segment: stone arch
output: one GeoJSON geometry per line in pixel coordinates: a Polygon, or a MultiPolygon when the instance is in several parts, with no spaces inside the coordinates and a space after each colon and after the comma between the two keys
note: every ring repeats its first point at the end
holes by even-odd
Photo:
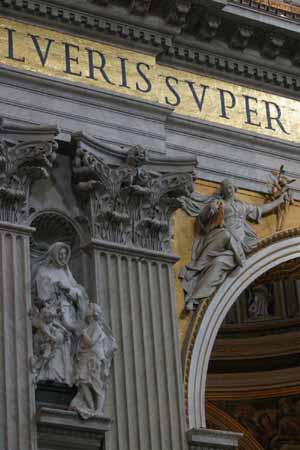
{"type": "Polygon", "coordinates": [[[30,239],[30,252],[31,272],[33,276],[51,244],[58,241],[64,242],[70,245],[71,251],[70,267],[77,280],[81,283],[86,286],[89,293],[91,296],[94,284],[92,276],[91,263],[91,256],[82,250],[87,241],[87,235],[82,225],[64,212],[58,209],[50,208],[49,209],[41,210],[33,214],[30,218],[30,225],[35,229],[30,239]]]}
{"type": "Polygon", "coordinates": [[[46,239],[50,241],[55,239],[65,241],[73,248],[76,240],[78,246],[84,242],[84,234],[79,224],[59,209],[52,208],[52,209],[41,210],[33,214],[30,218],[30,225],[37,230],[33,233],[32,242],[33,244],[36,237],[40,240],[46,239]]]}
{"type": "Polygon", "coordinates": [[[254,280],[265,272],[282,263],[300,257],[300,228],[280,233],[262,243],[259,250],[247,259],[245,265],[232,273],[225,281],[212,298],[200,307],[194,322],[194,327],[190,336],[190,344],[189,353],[186,357],[185,370],[185,396],[187,413],[188,425],[190,429],[197,429],[206,427],[205,404],[205,392],[208,367],[209,362],[214,343],[220,328],[225,317],[232,306],[237,300],[239,296],[254,280]]]}

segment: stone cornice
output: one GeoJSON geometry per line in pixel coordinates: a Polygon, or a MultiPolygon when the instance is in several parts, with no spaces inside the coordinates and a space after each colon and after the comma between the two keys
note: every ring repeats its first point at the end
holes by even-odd
{"type": "Polygon", "coordinates": [[[92,240],[81,248],[87,252],[91,252],[93,249],[97,249],[106,252],[116,253],[132,257],[135,257],[141,260],[147,260],[162,262],[169,264],[174,264],[180,259],[177,256],[163,252],[155,251],[146,249],[142,249],[137,247],[130,247],[114,243],[104,241],[96,239],[92,239],[92,240]]]}
{"type": "Polygon", "coordinates": [[[130,0],[122,7],[114,5],[109,1],[83,2],[66,0],[0,0],[0,14],[66,30],[73,33],[116,44],[149,52],[157,56],[159,61],[224,78],[247,83],[274,91],[299,93],[300,87],[300,54],[297,50],[300,37],[300,22],[297,15],[287,12],[280,14],[273,9],[253,6],[258,1],[222,0],[171,0],[158,7],[148,0],[130,0]]]}
{"type": "MultiPolygon", "coordinates": [[[[155,54],[161,51],[162,48],[172,45],[172,33],[168,26],[165,31],[160,31],[151,27],[151,23],[147,26],[143,26],[130,22],[123,22],[118,19],[116,13],[111,17],[103,15],[103,11],[101,8],[97,10],[88,8],[84,10],[77,5],[71,5],[68,1],[56,3],[40,0],[35,1],[31,0],[0,0],[0,14],[4,14],[8,16],[18,17],[42,24],[65,29],[72,32],[93,37],[102,40],[122,44],[133,41],[136,48],[150,50],[155,54]]],[[[124,12],[120,7],[119,12],[119,17],[124,17],[124,12]]]]}

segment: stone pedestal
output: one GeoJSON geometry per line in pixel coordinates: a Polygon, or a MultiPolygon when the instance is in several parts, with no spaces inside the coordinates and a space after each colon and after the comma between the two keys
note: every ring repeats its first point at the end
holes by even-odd
{"type": "Polygon", "coordinates": [[[37,413],[38,439],[38,444],[39,450],[106,450],[105,441],[105,434],[110,428],[111,424],[111,420],[106,417],[90,419],[86,421],[82,420],[76,412],[69,411],[51,408],[41,407],[37,413]]]}
{"type": "Polygon", "coordinates": [[[118,350],[115,355],[114,361],[112,386],[108,396],[109,405],[107,414],[114,419],[108,448],[112,450],[182,450],[186,448],[184,428],[183,398],[177,326],[175,310],[175,293],[173,289],[173,277],[172,266],[177,258],[155,251],[127,247],[117,244],[94,240],[87,246],[93,257],[94,267],[94,299],[101,304],[118,344],[118,350]]]}
{"type": "Polygon", "coordinates": [[[192,429],[187,432],[189,446],[189,450],[216,450],[220,449],[227,450],[238,450],[239,442],[243,435],[241,433],[237,433],[225,431],[206,429],[192,429]]]}
{"type": "Polygon", "coordinates": [[[36,450],[34,389],[32,381],[30,366],[30,358],[32,354],[31,326],[29,312],[31,307],[30,294],[29,239],[32,229],[14,224],[0,222],[0,360],[0,450],[36,450]]]}

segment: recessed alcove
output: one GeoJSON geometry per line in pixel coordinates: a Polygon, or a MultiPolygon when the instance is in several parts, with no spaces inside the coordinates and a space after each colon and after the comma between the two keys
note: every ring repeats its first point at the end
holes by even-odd
{"type": "Polygon", "coordinates": [[[84,244],[84,234],[80,224],[67,215],[61,210],[55,208],[42,210],[32,215],[31,221],[31,225],[35,230],[31,237],[30,242],[31,264],[32,271],[35,271],[34,266],[40,262],[45,256],[45,254],[52,244],[56,242],[63,242],[69,245],[71,250],[70,268],[75,277],[87,290],[90,295],[92,295],[91,262],[89,255],[81,249],[84,244]]]}
{"type": "MultiPolygon", "coordinates": [[[[82,250],[81,246],[83,242],[83,234],[79,225],[62,211],[53,209],[48,209],[37,213],[32,216],[30,225],[35,229],[30,239],[31,274],[33,287],[33,281],[40,266],[47,262],[48,252],[52,245],[58,242],[65,243],[70,247],[71,253],[68,265],[74,279],[84,286],[89,293],[92,289],[90,264],[91,264],[89,255],[82,250]]],[[[44,408],[50,408],[59,409],[67,411],[73,398],[75,397],[78,388],[62,383],[58,383],[51,381],[39,382],[36,387],[35,396],[37,409],[44,408]]],[[[32,302],[35,297],[34,288],[32,291],[32,302]]]]}
{"type": "Polygon", "coordinates": [[[277,265],[254,280],[240,295],[227,314],[215,341],[209,364],[206,388],[206,411],[208,427],[245,433],[241,445],[242,449],[287,450],[300,448],[300,310],[300,259],[296,258],[277,265]]]}

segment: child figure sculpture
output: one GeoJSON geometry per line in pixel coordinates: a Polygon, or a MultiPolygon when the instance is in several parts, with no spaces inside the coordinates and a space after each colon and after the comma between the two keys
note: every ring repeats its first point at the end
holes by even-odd
{"type": "Polygon", "coordinates": [[[103,416],[109,377],[113,354],[117,348],[115,339],[112,335],[111,331],[103,320],[101,307],[94,303],[90,303],[88,309],[85,320],[86,324],[81,334],[78,351],[76,356],[75,377],[75,383],[78,387],[78,391],[69,408],[75,410],[85,419],[92,417],[99,417],[103,416]]]}

